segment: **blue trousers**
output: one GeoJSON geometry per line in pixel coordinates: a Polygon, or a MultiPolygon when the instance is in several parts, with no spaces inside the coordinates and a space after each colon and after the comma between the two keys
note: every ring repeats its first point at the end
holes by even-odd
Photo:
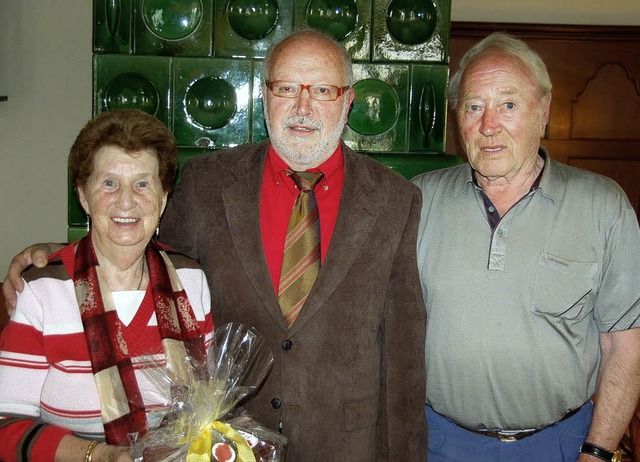
{"type": "Polygon", "coordinates": [[[570,462],[575,462],[579,455],[579,448],[586,438],[593,414],[593,404],[590,400],[576,414],[565,420],[521,440],[512,442],[503,442],[496,438],[476,434],[461,427],[434,411],[430,406],[426,406],[426,412],[429,434],[428,462],[570,462]]]}

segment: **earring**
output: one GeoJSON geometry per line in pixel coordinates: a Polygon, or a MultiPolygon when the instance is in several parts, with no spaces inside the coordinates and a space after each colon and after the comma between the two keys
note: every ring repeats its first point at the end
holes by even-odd
{"type": "Polygon", "coordinates": [[[154,240],[156,240],[156,242],[159,238],[159,221],[155,231],[154,240]]]}
{"type": "Polygon", "coordinates": [[[87,221],[86,227],[86,231],[89,232],[90,228],[91,218],[89,213],[86,213],[86,223],[87,221]]]}

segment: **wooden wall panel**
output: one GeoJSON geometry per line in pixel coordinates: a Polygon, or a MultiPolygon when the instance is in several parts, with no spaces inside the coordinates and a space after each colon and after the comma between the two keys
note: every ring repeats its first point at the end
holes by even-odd
{"type": "Polygon", "coordinates": [[[627,195],[640,220],[640,160],[604,159],[589,159],[574,157],[568,159],[567,164],[605,175],[617,181],[627,195]]]}
{"type": "Polygon", "coordinates": [[[635,79],[629,75],[628,69],[622,64],[615,62],[607,62],[600,67],[572,103],[570,139],[622,139],[637,140],[640,115],[640,94],[635,79]]]}

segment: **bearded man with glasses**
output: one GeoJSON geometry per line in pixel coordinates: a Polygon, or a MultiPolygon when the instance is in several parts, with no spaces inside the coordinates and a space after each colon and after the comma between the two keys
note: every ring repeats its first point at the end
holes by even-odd
{"type": "MultiPolygon", "coordinates": [[[[289,36],[272,48],[264,60],[262,93],[265,119],[270,139],[259,144],[245,145],[192,158],[185,165],[182,179],[169,203],[160,227],[160,240],[199,261],[207,274],[211,290],[213,317],[216,325],[237,320],[260,330],[275,355],[273,369],[263,386],[245,406],[262,425],[278,429],[289,439],[287,461],[424,461],[426,457],[426,425],[424,413],[425,377],[424,367],[425,313],[416,260],[416,237],[422,198],[417,187],[384,165],[349,149],[340,139],[354,96],[351,59],[340,44],[318,31],[300,31],[289,36]],[[313,206],[309,221],[295,229],[303,231],[319,221],[319,248],[290,269],[291,280],[313,267],[312,276],[302,284],[307,290],[285,311],[284,293],[297,283],[283,283],[280,276],[289,260],[290,237],[288,228],[293,206],[299,203],[302,190],[313,206]],[[304,186],[297,186],[297,177],[304,177],[304,186]]],[[[33,246],[14,259],[4,290],[10,305],[15,298],[12,287],[22,289],[19,273],[24,266],[47,256],[42,246],[33,246]]]]}

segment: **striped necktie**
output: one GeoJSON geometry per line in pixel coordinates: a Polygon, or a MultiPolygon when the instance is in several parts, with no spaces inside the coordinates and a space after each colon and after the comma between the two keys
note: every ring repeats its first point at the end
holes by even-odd
{"type": "Polygon", "coordinates": [[[293,207],[287,231],[284,249],[283,262],[279,286],[278,299],[282,312],[290,328],[298,316],[314,284],[320,268],[321,255],[320,248],[320,226],[318,209],[313,189],[322,177],[323,173],[297,172],[287,170],[287,174],[294,180],[299,190],[298,196],[293,207]]]}

